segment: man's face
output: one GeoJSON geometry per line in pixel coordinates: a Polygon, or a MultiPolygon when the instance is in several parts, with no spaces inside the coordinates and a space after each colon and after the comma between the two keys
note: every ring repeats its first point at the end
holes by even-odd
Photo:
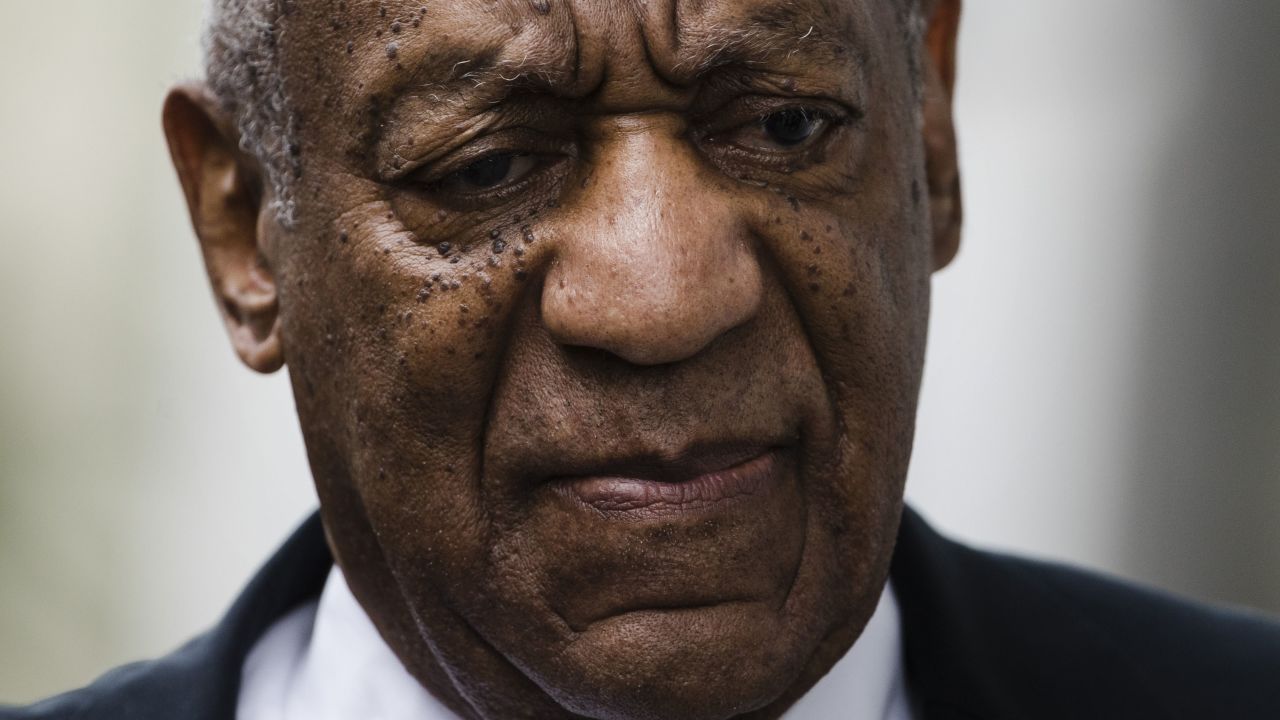
{"type": "Polygon", "coordinates": [[[298,116],[296,224],[285,229],[261,209],[259,282],[278,291],[278,339],[288,365],[331,545],[355,592],[407,667],[460,711],[498,717],[723,718],[753,711],[775,715],[816,680],[859,634],[880,596],[893,546],[913,429],[935,249],[922,133],[901,20],[893,2],[518,0],[437,3],[350,0],[293,3],[279,33],[287,95],[298,116]]]}

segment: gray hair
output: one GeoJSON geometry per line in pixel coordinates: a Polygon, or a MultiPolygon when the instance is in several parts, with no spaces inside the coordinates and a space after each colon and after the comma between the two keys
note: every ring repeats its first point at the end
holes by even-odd
{"type": "MultiPolygon", "coordinates": [[[[207,0],[204,38],[205,68],[208,86],[225,111],[235,119],[242,150],[256,158],[263,168],[272,193],[271,207],[279,221],[288,227],[294,222],[296,209],[292,191],[293,181],[302,173],[297,115],[291,110],[281,69],[282,20],[295,0],[207,0]]],[[[911,76],[918,93],[920,85],[920,71],[917,50],[925,24],[918,0],[894,0],[898,5],[900,24],[906,34],[911,76]]]]}
{"type": "Polygon", "coordinates": [[[292,195],[292,181],[301,174],[296,116],[290,109],[280,62],[281,22],[288,0],[208,0],[203,41],[207,84],[216,99],[235,120],[242,150],[256,158],[263,168],[273,196],[272,209],[283,224],[292,225],[296,208],[292,195]]]}

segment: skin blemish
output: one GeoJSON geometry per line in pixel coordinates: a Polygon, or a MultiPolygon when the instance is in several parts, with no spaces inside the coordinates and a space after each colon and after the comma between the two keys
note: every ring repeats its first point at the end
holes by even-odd
{"type": "Polygon", "coordinates": [[[338,236],[339,243],[346,244],[349,240],[349,234],[345,231],[341,231],[338,236]]]}
{"type": "Polygon", "coordinates": [[[800,204],[797,198],[793,196],[787,196],[787,201],[790,205],[793,211],[800,211],[800,204]]]}
{"type": "Polygon", "coordinates": [[[491,255],[488,259],[487,262],[490,267],[497,268],[501,266],[500,260],[495,256],[491,255]]]}
{"type": "Polygon", "coordinates": [[[398,57],[398,43],[393,42],[386,45],[386,54],[389,59],[394,60],[398,57]]]}
{"type": "Polygon", "coordinates": [[[500,229],[494,229],[490,231],[489,236],[490,239],[496,239],[500,237],[501,233],[500,229]]]}
{"type": "Polygon", "coordinates": [[[402,28],[401,22],[391,22],[390,29],[392,33],[397,34],[401,32],[402,28]]]}
{"type": "Polygon", "coordinates": [[[452,248],[451,243],[446,241],[438,244],[437,249],[438,253],[442,256],[447,256],[452,248]]]}
{"type": "Polygon", "coordinates": [[[506,248],[506,242],[500,237],[493,240],[492,245],[492,249],[495,254],[500,254],[504,252],[506,248]]]}
{"type": "Polygon", "coordinates": [[[523,226],[521,230],[523,241],[527,244],[533,244],[536,239],[533,232],[529,226],[523,226]]]}
{"type": "Polygon", "coordinates": [[[354,44],[351,40],[346,43],[346,53],[349,55],[353,54],[354,44]]]}
{"type": "Polygon", "coordinates": [[[800,236],[801,240],[808,242],[812,240],[811,235],[806,231],[801,231],[800,236]]]}
{"type": "Polygon", "coordinates": [[[548,14],[550,10],[550,5],[549,0],[531,0],[531,5],[536,12],[542,15],[548,14]]]}

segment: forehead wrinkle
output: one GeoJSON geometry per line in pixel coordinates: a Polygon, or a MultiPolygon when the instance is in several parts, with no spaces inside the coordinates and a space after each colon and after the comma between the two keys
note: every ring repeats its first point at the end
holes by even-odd
{"type": "MultiPolygon", "coordinates": [[[[854,63],[860,71],[865,61],[857,40],[858,14],[851,6],[843,10],[833,9],[829,3],[814,3],[803,0],[783,0],[767,3],[739,18],[714,17],[711,12],[720,5],[704,0],[673,0],[678,63],[671,69],[683,78],[695,79],[717,68],[734,65],[747,67],[777,64],[798,57],[810,62],[829,63],[833,62],[854,63]]],[[[849,2],[838,4],[841,9],[859,3],[849,2]]]]}

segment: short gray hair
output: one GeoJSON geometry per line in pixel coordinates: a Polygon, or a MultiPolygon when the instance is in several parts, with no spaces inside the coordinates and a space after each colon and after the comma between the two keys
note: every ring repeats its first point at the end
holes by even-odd
{"type": "Polygon", "coordinates": [[[272,207],[278,219],[287,225],[293,223],[295,210],[291,183],[301,172],[296,118],[286,94],[280,59],[281,19],[286,13],[288,0],[208,0],[203,41],[207,82],[209,88],[224,110],[235,119],[242,150],[256,158],[262,166],[273,194],[272,207]]]}
{"type": "MultiPolygon", "coordinates": [[[[297,117],[288,99],[280,63],[281,21],[296,0],[207,0],[204,38],[205,68],[208,86],[225,111],[235,119],[240,138],[240,147],[262,165],[273,196],[272,207],[278,220],[287,226],[293,223],[296,211],[291,182],[302,173],[297,117]]],[[[898,5],[899,19],[906,36],[911,74],[918,93],[920,73],[917,48],[926,22],[920,10],[920,0],[894,0],[898,5]]]]}

